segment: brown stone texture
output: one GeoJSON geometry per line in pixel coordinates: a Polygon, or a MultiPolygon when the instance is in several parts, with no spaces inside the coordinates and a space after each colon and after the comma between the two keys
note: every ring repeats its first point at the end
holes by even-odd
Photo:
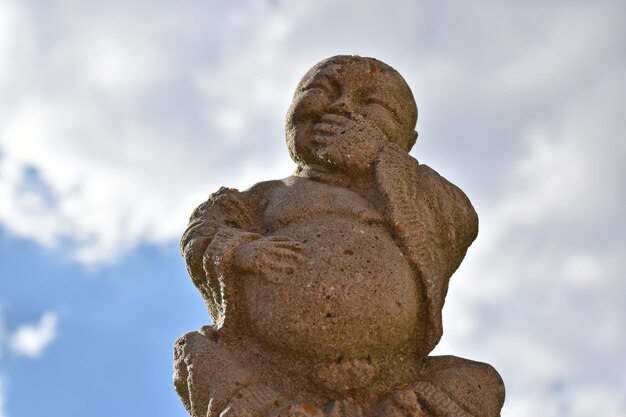
{"type": "Polygon", "coordinates": [[[194,210],[180,246],[191,278],[205,301],[214,324],[182,336],[175,345],[174,386],[192,417],[243,416],[414,417],[472,416],[479,417],[499,416],[504,399],[504,386],[498,373],[489,365],[451,356],[428,357],[442,335],[441,313],[450,278],[463,259],[478,230],[478,219],[470,202],[461,190],[408,154],[418,135],[414,130],[418,112],[410,88],[395,70],[376,59],[341,55],[319,62],[300,81],[287,116],[286,133],[289,152],[299,167],[289,178],[259,183],[244,192],[223,187],[194,210]]]}

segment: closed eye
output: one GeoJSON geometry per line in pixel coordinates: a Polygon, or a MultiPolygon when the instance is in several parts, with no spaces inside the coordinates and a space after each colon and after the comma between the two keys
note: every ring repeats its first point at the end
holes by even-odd
{"type": "Polygon", "coordinates": [[[318,89],[324,92],[331,99],[339,96],[339,92],[341,89],[341,87],[337,81],[330,77],[324,75],[316,78],[309,84],[305,86],[302,90],[304,92],[315,89],[318,89]]]}
{"type": "Polygon", "coordinates": [[[396,109],[386,102],[375,97],[365,97],[367,98],[363,99],[363,103],[367,105],[370,104],[376,104],[382,107],[392,114],[393,118],[398,122],[401,123],[399,113],[396,109]]]}
{"type": "Polygon", "coordinates": [[[301,90],[304,92],[316,89],[320,90],[329,97],[332,97],[333,93],[333,91],[331,87],[325,83],[321,82],[315,82],[308,85],[301,90]]]}

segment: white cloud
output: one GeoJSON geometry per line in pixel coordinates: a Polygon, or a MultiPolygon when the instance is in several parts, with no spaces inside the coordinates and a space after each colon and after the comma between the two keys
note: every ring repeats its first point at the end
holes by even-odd
{"type": "Polygon", "coordinates": [[[23,325],[13,332],[8,341],[8,344],[14,354],[33,358],[37,358],[41,356],[46,348],[56,338],[57,330],[57,314],[53,312],[46,312],[42,317],[39,323],[31,325],[23,325]]]}
{"type": "MultiPolygon", "coordinates": [[[[253,153],[272,161],[266,175],[285,176],[293,169],[285,150],[276,162],[277,149],[284,149],[281,118],[289,99],[282,95],[284,71],[270,71],[280,59],[280,48],[274,48],[290,31],[286,16],[259,2],[253,14],[240,16],[237,6],[222,11],[245,25],[233,23],[233,30],[246,30],[242,39],[219,43],[209,37],[205,45],[194,45],[222,17],[209,12],[201,26],[185,26],[167,10],[154,9],[150,17],[135,7],[103,9],[86,20],[75,6],[52,9],[50,16],[40,16],[27,2],[9,3],[25,17],[19,33],[30,39],[31,48],[13,61],[12,72],[4,77],[14,79],[0,99],[0,156],[0,201],[11,202],[0,205],[0,222],[7,230],[50,247],[67,244],[72,255],[86,265],[111,261],[142,242],[159,243],[179,236],[193,207],[222,185],[249,187],[261,172],[256,168],[253,179],[241,173],[252,171],[245,165],[253,153]],[[270,146],[259,144],[258,137],[268,135],[267,117],[275,117],[270,146]],[[222,47],[220,60],[195,57],[201,51],[222,47]],[[34,36],[45,27],[52,31],[44,37],[34,36]],[[52,29],[41,21],[65,23],[52,29]],[[39,187],[27,187],[35,173],[39,187]],[[38,72],[22,71],[23,67],[38,67],[38,72]]],[[[200,18],[193,9],[181,9],[183,20],[200,18]]],[[[8,34],[11,42],[19,36],[17,31],[8,34]]]]}
{"type": "MultiPolygon", "coordinates": [[[[8,347],[15,356],[23,356],[32,359],[37,359],[43,354],[45,349],[56,339],[58,318],[56,313],[51,311],[44,313],[39,322],[35,324],[23,324],[13,331],[9,331],[5,325],[3,310],[0,307],[0,361],[9,361],[12,357],[3,357],[2,353],[4,346],[8,347]]],[[[6,405],[8,396],[7,391],[7,382],[8,378],[7,374],[0,373],[0,417],[7,417],[6,405]]]]}
{"type": "MultiPolygon", "coordinates": [[[[564,386],[542,387],[531,394],[542,401],[532,401],[515,398],[507,404],[507,412],[503,413],[503,417],[524,417],[531,416],[554,417],[584,417],[595,416],[618,417],[623,416],[626,405],[626,395],[607,385],[580,384],[572,387],[564,386]]],[[[525,398],[533,398],[529,396],[525,398]]]]}
{"type": "Polygon", "coordinates": [[[481,228],[479,237],[458,274],[453,278],[444,327],[449,332],[439,352],[452,351],[492,362],[508,382],[509,396],[503,415],[514,416],[537,415],[548,416],[623,415],[626,410],[626,378],[617,364],[626,348],[626,311],[623,306],[626,289],[622,277],[626,264],[623,257],[626,241],[619,227],[624,205],[626,147],[620,137],[626,129],[619,102],[626,96],[626,81],[623,76],[615,76],[615,67],[598,68],[597,82],[583,86],[551,116],[544,126],[529,128],[523,137],[527,145],[524,152],[510,168],[506,177],[509,187],[493,204],[478,200],[481,228]]]}
{"type": "Polygon", "coordinates": [[[596,77],[598,67],[610,62],[612,53],[620,44],[619,36],[621,21],[619,14],[610,15],[605,7],[593,8],[579,8],[573,7],[554,20],[554,24],[539,29],[542,39],[541,44],[535,44],[514,57],[509,63],[498,69],[499,73],[495,81],[502,84],[508,93],[536,96],[536,98],[553,97],[571,90],[572,86],[581,85],[596,77]]]}

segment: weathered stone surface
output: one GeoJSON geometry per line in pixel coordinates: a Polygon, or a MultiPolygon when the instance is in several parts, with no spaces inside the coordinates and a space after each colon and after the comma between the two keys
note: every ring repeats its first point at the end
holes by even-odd
{"type": "Polygon", "coordinates": [[[299,166],[292,177],[260,183],[243,192],[223,187],[195,210],[180,244],[191,278],[205,300],[214,324],[184,335],[176,342],[174,386],[192,417],[242,416],[415,417],[471,416],[482,417],[498,416],[504,400],[504,388],[498,373],[489,365],[455,357],[427,357],[442,335],[441,312],[450,278],[478,233],[478,218],[464,192],[407,154],[416,140],[417,109],[410,88],[394,69],[375,59],[341,55],[318,63],[301,80],[287,115],[286,132],[290,154],[299,166]]]}

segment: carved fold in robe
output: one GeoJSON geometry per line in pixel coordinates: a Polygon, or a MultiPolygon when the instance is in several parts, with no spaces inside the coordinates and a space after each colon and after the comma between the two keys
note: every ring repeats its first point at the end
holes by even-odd
{"type": "Polygon", "coordinates": [[[241,303],[236,299],[242,294],[241,283],[236,280],[230,280],[232,264],[231,260],[238,246],[261,237],[262,216],[266,206],[269,190],[279,181],[270,181],[259,184],[244,192],[224,187],[210,195],[208,199],[194,210],[190,218],[189,224],[181,240],[181,253],[185,259],[189,274],[195,286],[199,289],[215,326],[226,331],[239,331],[241,326],[245,324],[241,303]]]}
{"type": "Polygon", "coordinates": [[[418,272],[420,284],[424,292],[427,305],[427,321],[424,325],[425,332],[420,352],[425,356],[437,345],[443,333],[441,313],[448,287],[449,279],[464,258],[467,249],[476,237],[478,232],[478,217],[468,198],[462,191],[426,165],[421,165],[405,151],[391,142],[381,151],[376,162],[376,180],[379,191],[385,200],[385,214],[394,232],[402,244],[402,249],[418,272]]]}

